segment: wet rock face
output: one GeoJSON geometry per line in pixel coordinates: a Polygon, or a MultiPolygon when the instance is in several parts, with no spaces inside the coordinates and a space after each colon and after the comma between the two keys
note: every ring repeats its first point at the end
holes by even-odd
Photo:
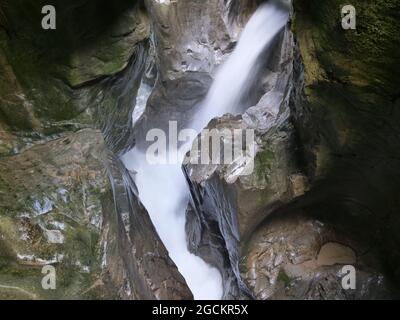
{"type": "Polygon", "coordinates": [[[232,41],[235,41],[236,32],[229,23],[227,19],[228,10],[224,0],[213,1],[209,0],[200,2],[195,0],[183,1],[171,1],[167,3],[162,3],[152,0],[145,0],[146,6],[151,16],[154,32],[157,62],[160,67],[160,75],[161,81],[177,79],[184,73],[189,71],[204,72],[210,73],[214,71],[215,66],[221,63],[226,53],[232,49],[232,41]]]}
{"type": "Polygon", "coordinates": [[[90,129],[86,129],[40,146],[35,146],[20,154],[0,159],[0,237],[0,297],[9,299],[17,297],[39,299],[59,298],[110,299],[191,299],[192,295],[183,279],[170,259],[168,253],[158,237],[145,210],[138,201],[132,190],[133,184],[122,169],[109,158],[101,133],[90,129]],[[44,290],[41,286],[42,275],[41,271],[44,264],[56,267],[56,290],[44,290]],[[109,176],[105,175],[105,166],[109,172],[109,176]]]}
{"type": "Polygon", "coordinates": [[[116,247],[116,253],[106,259],[112,264],[119,259],[123,261],[124,271],[127,275],[126,279],[132,298],[139,299],[183,300],[194,299],[184,279],[171,259],[165,247],[159,238],[146,210],[140,202],[137,191],[130,172],[124,168],[120,160],[114,160],[107,163],[107,171],[112,184],[113,192],[116,198],[115,203],[117,215],[111,210],[107,217],[109,224],[108,242],[103,245],[116,247]]]}

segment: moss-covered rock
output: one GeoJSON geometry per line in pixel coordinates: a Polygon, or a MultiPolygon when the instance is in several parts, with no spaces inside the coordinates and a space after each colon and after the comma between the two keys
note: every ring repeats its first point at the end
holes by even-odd
{"type": "Polygon", "coordinates": [[[102,200],[107,198],[107,193],[110,189],[108,178],[104,174],[102,160],[105,152],[103,140],[100,131],[84,130],[46,144],[34,147],[18,155],[5,157],[0,160],[1,179],[0,184],[0,297],[5,298],[17,297],[24,298],[88,298],[93,295],[111,298],[117,293],[108,291],[102,283],[102,256],[106,254],[101,246],[101,239],[104,211],[102,200]],[[44,265],[53,265],[56,269],[56,290],[44,290],[41,285],[41,281],[44,276],[41,272],[44,265]]]}
{"type": "MultiPolygon", "coordinates": [[[[36,1],[16,0],[4,6],[3,10],[7,20],[7,32],[0,28],[0,81],[2,89],[0,93],[0,108],[1,122],[8,126],[18,138],[19,145],[25,144],[21,135],[34,141],[40,140],[44,137],[72,130],[78,130],[84,127],[95,127],[103,129],[103,115],[96,114],[97,110],[107,103],[97,98],[100,90],[113,91],[109,88],[104,88],[103,81],[118,75],[127,69],[138,53],[137,45],[149,39],[150,24],[144,10],[134,1],[120,0],[116,2],[76,0],[67,2],[58,0],[50,1],[36,1]],[[53,5],[56,9],[56,30],[42,30],[41,21],[44,16],[41,12],[44,5],[53,5]]],[[[126,117],[122,123],[127,125],[132,106],[126,103],[125,112],[118,112],[126,117]]],[[[119,91],[110,97],[114,109],[118,104],[116,94],[121,95],[119,91]]],[[[137,90],[133,86],[129,96],[135,96],[137,90]]],[[[114,121],[123,121],[111,117],[114,121]]]]}

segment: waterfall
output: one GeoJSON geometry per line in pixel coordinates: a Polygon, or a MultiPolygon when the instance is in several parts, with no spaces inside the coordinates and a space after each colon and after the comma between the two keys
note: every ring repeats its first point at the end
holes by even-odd
{"type": "Polygon", "coordinates": [[[278,1],[272,1],[259,7],[247,24],[234,51],[218,72],[206,98],[199,112],[191,126],[194,130],[199,131],[212,119],[227,113],[234,113],[241,107],[239,106],[243,93],[247,91],[252,83],[251,78],[256,71],[257,63],[261,53],[266,49],[268,45],[285,25],[288,18],[288,11],[285,10],[278,1]]]}
{"type": "MultiPolygon", "coordinates": [[[[208,265],[200,258],[190,253],[187,248],[185,230],[185,212],[189,199],[189,192],[186,180],[181,169],[181,165],[184,154],[189,150],[192,140],[179,149],[179,162],[167,164],[149,164],[143,151],[136,148],[127,153],[123,158],[126,167],[137,172],[135,179],[139,192],[140,200],[146,208],[161,239],[169,252],[170,256],[186,280],[196,299],[220,299],[223,293],[221,276],[218,270],[208,265]]],[[[234,51],[217,73],[213,84],[193,121],[188,127],[200,132],[211,119],[229,112],[234,112],[238,107],[244,92],[248,89],[248,84],[252,83],[251,79],[257,65],[257,60],[274,38],[284,27],[288,18],[288,12],[274,0],[259,7],[247,24],[234,51]]]]}

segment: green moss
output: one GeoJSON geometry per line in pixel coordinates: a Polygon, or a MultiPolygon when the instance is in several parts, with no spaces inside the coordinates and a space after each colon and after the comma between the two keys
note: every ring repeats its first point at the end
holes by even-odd
{"type": "MultiPolygon", "coordinates": [[[[114,75],[125,68],[133,55],[137,44],[149,36],[149,22],[147,16],[137,8],[135,1],[123,0],[114,3],[104,0],[83,2],[79,0],[64,1],[56,0],[52,2],[57,11],[57,30],[42,30],[40,22],[42,18],[41,8],[48,3],[43,0],[12,0],[4,9],[9,21],[10,37],[0,27],[0,99],[0,117],[12,130],[29,132],[37,136],[36,139],[66,131],[75,131],[85,127],[93,127],[98,126],[89,109],[98,107],[97,101],[91,105],[91,98],[97,95],[98,83],[105,77],[114,75]],[[8,73],[2,69],[6,62],[8,73]]],[[[113,98],[113,108],[120,96],[113,98]]]]}
{"type": "MultiPolygon", "coordinates": [[[[344,4],[341,0],[318,1],[314,0],[309,1],[295,0],[296,15],[294,31],[300,29],[303,34],[308,32],[308,36],[315,47],[311,52],[306,52],[308,45],[303,44],[303,54],[314,56],[326,71],[329,78],[343,82],[350,82],[368,84],[382,91],[392,94],[398,90],[398,81],[400,74],[399,68],[393,68],[400,57],[399,49],[400,43],[400,27],[398,23],[400,4],[398,0],[388,1],[383,0],[373,1],[356,0],[350,3],[356,8],[357,16],[357,30],[343,30],[341,26],[341,9],[344,4]]],[[[305,56],[304,61],[308,61],[305,56]]]]}
{"type": "Polygon", "coordinates": [[[271,170],[273,162],[275,161],[274,154],[271,150],[266,149],[258,153],[257,154],[255,160],[255,172],[258,179],[264,179],[269,171],[271,170]]]}
{"type": "Polygon", "coordinates": [[[282,267],[279,271],[277,280],[283,283],[285,287],[289,287],[291,283],[291,279],[287,274],[283,268],[282,267]]]}

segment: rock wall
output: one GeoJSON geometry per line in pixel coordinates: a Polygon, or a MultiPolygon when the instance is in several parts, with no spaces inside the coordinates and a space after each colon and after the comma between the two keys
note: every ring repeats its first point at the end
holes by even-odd
{"type": "Polygon", "coordinates": [[[168,121],[177,121],[178,129],[184,128],[187,123],[191,120],[199,104],[205,96],[211,83],[213,74],[218,66],[224,61],[233,48],[242,24],[229,20],[229,9],[224,0],[212,1],[172,1],[165,4],[150,0],[144,2],[149,13],[153,30],[152,43],[154,50],[154,68],[157,72],[157,77],[144,113],[137,123],[135,135],[139,142],[145,140],[145,135],[151,128],[159,128],[168,131],[168,121]]]}
{"type": "Polygon", "coordinates": [[[343,30],[341,26],[340,11],[342,4],[338,1],[309,2],[295,1],[294,31],[297,37],[301,57],[304,67],[304,90],[293,101],[297,127],[303,148],[306,167],[312,186],[301,207],[322,221],[334,225],[336,229],[353,235],[373,251],[379,265],[370,264],[374,269],[384,273],[391,287],[398,287],[398,238],[397,233],[399,204],[395,185],[399,180],[398,143],[398,100],[399,75],[397,67],[399,38],[395,35],[399,32],[398,15],[399,1],[353,1],[352,5],[357,9],[357,30],[343,30]]]}
{"type": "Polygon", "coordinates": [[[132,114],[137,93],[147,62],[150,30],[149,18],[142,4],[130,1],[102,1],[77,0],[73,1],[12,1],[2,8],[7,22],[0,31],[0,174],[0,298],[61,299],[191,299],[192,295],[155,231],[145,210],[138,200],[133,181],[117,157],[134,144],[132,114]],[[53,4],[57,10],[57,28],[54,32],[41,29],[41,9],[44,4],[53,4]],[[44,290],[41,285],[43,264],[56,267],[57,290],[44,290]]]}

